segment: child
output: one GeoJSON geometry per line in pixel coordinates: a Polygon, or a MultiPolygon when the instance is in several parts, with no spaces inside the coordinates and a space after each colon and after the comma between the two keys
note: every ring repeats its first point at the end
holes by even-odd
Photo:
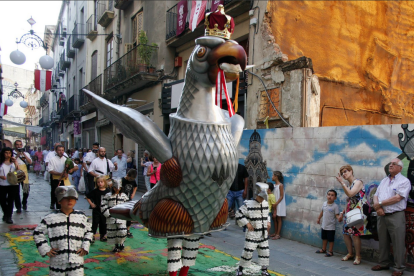
{"type": "Polygon", "coordinates": [[[129,200],[129,199],[123,192],[121,181],[114,179],[112,187],[110,192],[105,195],[102,201],[101,208],[103,214],[106,218],[107,227],[108,235],[108,244],[116,244],[112,252],[121,252],[124,248],[124,243],[127,234],[126,221],[121,219],[117,219],[110,216],[109,209],[117,205],[125,202],[129,200]]]}
{"type": "MultiPolygon", "coordinates": [[[[105,177],[97,177],[97,183],[95,189],[90,192],[85,196],[90,205],[93,210],[92,213],[92,231],[95,236],[98,227],[99,225],[100,241],[105,243],[107,240],[106,236],[107,232],[106,218],[101,211],[101,202],[103,198],[106,194],[110,192],[105,177]]],[[[93,242],[96,240],[94,236],[93,242]]]]}
{"type": "Polygon", "coordinates": [[[340,222],[342,221],[342,217],[339,214],[339,209],[338,205],[333,202],[337,197],[337,192],[334,190],[329,190],[327,193],[327,201],[323,202],[322,210],[318,218],[317,223],[320,224],[321,217],[323,217],[322,224],[321,237],[323,241],[322,249],[316,251],[315,253],[322,254],[320,253],[327,254],[324,256],[329,257],[333,256],[333,249],[335,233],[335,223],[336,225],[335,217],[340,222]],[[329,241],[329,250],[326,252],[327,244],[329,241]]]}
{"type": "MultiPolygon", "coordinates": [[[[137,189],[137,184],[135,180],[137,176],[137,171],[134,169],[130,169],[127,174],[127,176],[122,178],[122,186],[124,190],[124,192],[131,201],[134,197],[137,189]]],[[[130,231],[131,221],[127,221],[126,223],[127,229],[127,237],[129,238],[133,238],[133,236],[131,232],[130,231]]]]}
{"type": "Polygon", "coordinates": [[[57,200],[61,207],[59,211],[46,215],[34,231],[33,236],[37,247],[42,257],[46,256],[50,257],[50,271],[49,275],[84,275],[83,268],[84,260],[83,256],[87,255],[89,250],[90,244],[92,240],[92,233],[90,223],[87,222],[87,218],[84,213],[73,209],[78,198],[78,194],[74,188],[67,186],[61,186],[56,188],[55,193],[57,200]],[[50,245],[49,245],[45,235],[48,236],[50,245]]]}
{"type": "Polygon", "coordinates": [[[268,215],[269,207],[267,200],[269,187],[268,184],[262,183],[256,183],[256,191],[257,195],[254,200],[247,200],[244,205],[240,207],[236,214],[236,222],[240,227],[247,226],[248,230],[245,236],[245,243],[243,252],[239,264],[236,276],[243,276],[243,267],[249,267],[254,250],[258,250],[258,264],[262,266],[261,273],[262,276],[271,276],[267,270],[269,263],[269,257],[268,232],[266,231],[270,226],[270,219],[268,215]]]}
{"type": "MultiPolygon", "coordinates": [[[[274,214],[276,214],[276,199],[273,193],[274,188],[274,184],[270,182],[267,183],[269,187],[267,191],[268,200],[269,210],[269,215],[270,221],[274,220],[274,224],[275,226],[277,225],[276,222],[276,216],[273,217],[274,214]]],[[[269,225],[268,230],[268,234],[270,237],[274,237],[272,239],[275,239],[276,233],[276,227],[275,228],[275,233],[270,235],[271,225],[269,225]]]]}
{"type": "Polygon", "coordinates": [[[34,157],[33,155],[34,167],[34,172],[36,173],[36,177],[38,177],[40,173],[41,169],[41,164],[38,157],[35,155],[34,157]]]}
{"type": "Polygon", "coordinates": [[[274,171],[273,174],[272,179],[275,183],[273,191],[276,199],[276,212],[273,213],[273,216],[275,224],[275,229],[276,235],[271,239],[276,240],[281,238],[280,234],[282,226],[282,217],[286,217],[286,205],[285,201],[283,180],[284,180],[283,174],[279,171],[274,171]]]}
{"type": "MultiPolygon", "coordinates": [[[[82,169],[79,169],[73,173],[72,176],[73,183],[77,191],[78,191],[79,182],[81,177],[82,177],[82,169]]],[[[75,158],[74,161],[74,162],[79,168],[80,160],[79,158],[75,158]]]]}

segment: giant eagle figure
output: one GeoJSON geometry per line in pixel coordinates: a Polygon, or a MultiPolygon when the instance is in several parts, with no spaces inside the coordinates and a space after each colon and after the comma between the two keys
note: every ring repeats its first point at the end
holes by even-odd
{"type": "Polygon", "coordinates": [[[241,137],[244,124],[243,118],[236,114],[230,117],[227,111],[216,106],[214,89],[219,70],[223,69],[226,81],[233,81],[237,79],[240,72],[245,70],[247,60],[245,51],[237,42],[229,39],[234,27],[233,19],[225,13],[221,4],[217,11],[206,15],[206,35],[195,40],[196,45],[189,59],[185,76],[185,82],[176,114],[170,114],[170,130],[168,138],[148,117],[130,108],[113,104],[89,91],[84,89],[95,105],[126,136],[150,151],[163,164],[159,182],[137,202],[131,202],[113,207],[110,211],[111,215],[118,218],[141,221],[148,229],[150,237],[168,238],[168,272],[174,276],[181,267],[179,276],[186,276],[190,266],[194,265],[198,250],[200,236],[207,233],[224,229],[228,210],[226,196],[235,176],[238,164],[237,147],[241,137]]]}

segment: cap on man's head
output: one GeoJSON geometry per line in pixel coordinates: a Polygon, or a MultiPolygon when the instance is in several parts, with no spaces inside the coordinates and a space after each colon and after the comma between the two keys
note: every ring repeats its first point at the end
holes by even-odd
{"type": "Polygon", "coordinates": [[[76,190],[72,187],[68,186],[60,186],[56,188],[55,193],[58,202],[59,202],[64,198],[75,198],[77,201],[78,199],[78,194],[76,190]]]}

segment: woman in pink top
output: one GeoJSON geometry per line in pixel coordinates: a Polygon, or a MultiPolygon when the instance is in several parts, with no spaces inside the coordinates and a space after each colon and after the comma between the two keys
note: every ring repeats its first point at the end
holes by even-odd
{"type": "Polygon", "coordinates": [[[156,185],[160,178],[161,163],[154,157],[152,157],[153,161],[153,163],[148,169],[147,176],[150,176],[150,181],[151,189],[156,185]]]}

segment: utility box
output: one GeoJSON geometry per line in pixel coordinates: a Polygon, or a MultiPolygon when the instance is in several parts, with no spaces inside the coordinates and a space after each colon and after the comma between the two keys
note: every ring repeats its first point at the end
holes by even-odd
{"type": "Polygon", "coordinates": [[[174,63],[174,67],[182,67],[182,57],[175,57],[174,63]]]}

